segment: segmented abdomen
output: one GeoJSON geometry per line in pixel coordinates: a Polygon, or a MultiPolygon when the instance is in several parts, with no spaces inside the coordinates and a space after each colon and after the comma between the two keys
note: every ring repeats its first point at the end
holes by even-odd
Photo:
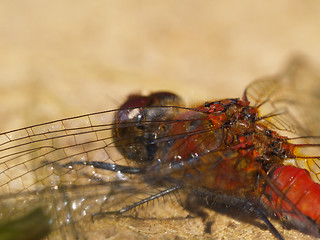
{"type": "MultiPolygon", "coordinates": [[[[279,188],[301,213],[307,216],[320,225],[320,184],[316,183],[312,180],[308,171],[304,169],[297,168],[293,166],[282,166],[277,168],[269,175],[278,188],[279,188]]],[[[280,217],[286,217],[291,222],[301,221],[304,219],[299,219],[299,217],[294,211],[292,207],[280,196],[274,192],[268,184],[265,190],[265,195],[268,199],[270,205],[280,217]]]]}

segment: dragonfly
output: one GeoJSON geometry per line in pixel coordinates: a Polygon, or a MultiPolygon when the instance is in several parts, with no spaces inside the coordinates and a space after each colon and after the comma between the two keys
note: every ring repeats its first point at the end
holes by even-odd
{"type": "Polygon", "coordinates": [[[275,217],[285,226],[295,228],[310,235],[319,237],[320,211],[320,129],[319,125],[320,115],[317,110],[320,105],[319,76],[303,61],[295,58],[281,74],[256,80],[246,88],[242,97],[217,100],[192,107],[185,107],[182,98],[170,92],[156,92],[148,96],[132,95],[117,109],[72,117],[0,133],[0,220],[21,219],[40,207],[50,217],[46,218],[51,229],[48,239],[76,239],[91,238],[85,234],[87,226],[96,224],[97,219],[126,217],[139,218],[139,209],[143,207],[150,208],[151,203],[168,197],[193,216],[199,217],[203,223],[205,232],[210,234],[212,224],[206,211],[221,206],[243,212],[261,221],[277,239],[284,239],[273,223],[275,217]]]}

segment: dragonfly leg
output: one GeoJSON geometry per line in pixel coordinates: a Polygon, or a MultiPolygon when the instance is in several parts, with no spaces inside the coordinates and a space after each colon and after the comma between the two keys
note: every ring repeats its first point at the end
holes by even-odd
{"type": "Polygon", "coordinates": [[[209,214],[204,210],[206,209],[203,205],[201,201],[197,195],[193,194],[188,194],[188,195],[185,202],[182,205],[184,209],[188,211],[188,212],[197,216],[198,217],[200,217],[205,226],[204,232],[210,234],[211,234],[211,228],[214,223],[215,222],[211,219],[209,219],[209,214]]]}
{"type": "Polygon", "coordinates": [[[153,200],[171,193],[179,189],[180,189],[180,187],[176,185],[176,186],[171,187],[164,190],[156,194],[150,195],[150,196],[132,204],[122,208],[121,209],[116,211],[102,212],[95,214],[91,217],[93,221],[95,217],[101,217],[105,215],[120,215],[146,203],[153,200]]]}
{"type": "Polygon", "coordinates": [[[250,202],[248,202],[244,208],[249,212],[251,212],[253,213],[265,223],[272,234],[279,240],[284,240],[284,239],[277,229],[274,226],[270,221],[266,215],[260,210],[256,207],[250,202]]]}

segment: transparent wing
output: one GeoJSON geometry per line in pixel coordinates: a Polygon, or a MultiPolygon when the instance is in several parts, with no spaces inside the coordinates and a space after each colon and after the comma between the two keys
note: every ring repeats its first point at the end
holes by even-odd
{"type": "MultiPolygon", "coordinates": [[[[72,176],[72,171],[61,166],[71,161],[84,161],[94,159],[107,161],[111,159],[112,149],[112,141],[110,133],[112,126],[112,112],[105,112],[89,115],[42,124],[1,134],[1,141],[0,145],[1,157],[1,192],[14,193],[30,192],[36,190],[41,190],[41,186],[50,186],[54,187],[63,184],[70,184],[74,185],[74,180],[78,184],[85,184],[93,180],[88,178],[86,174],[92,174],[92,171],[86,172],[77,171],[77,175],[72,176]]],[[[95,172],[95,177],[101,179],[103,176],[95,172]]],[[[112,159],[117,159],[115,155],[112,159]]]]}
{"type": "MultiPolygon", "coordinates": [[[[320,77],[314,69],[304,60],[300,58],[296,58],[291,61],[283,72],[278,75],[260,79],[254,82],[247,87],[244,94],[244,98],[250,101],[251,105],[259,107],[259,113],[261,118],[260,122],[271,129],[276,130],[280,135],[295,139],[291,142],[303,144],[307,144],[311,143],[316,144],[320,144],[320,129],[319,125],[320,117],[320,77]]],[[[314,180],[320,182],[320,160],[316,158],[309,159],[305,158],[299,158],[290,163],[302,168],[307,169],[311,174],[314,180]]],[[[301,156],[320,156],[320,147],[316,146],[311,149],[299,149],[296,155],[301,156]]]]}
{"type": "MultiPolygon", "coordinates": [[[[141,175],[133,174],[124,174],[122,170],[111,169],[120,166],[128,168],[143,168],[139,164],[125,158],[116,148],[115,143],[122,141],[121,137],[112,136],[115,127],[114,120],[114,113],[118,110],[113,110],[50,122],[7,132],[0,134],[0,204],[1,218],[18,217],[29,212],[34,208],[41,206],[51,215],[52,228],[59,231],[60,236],[76,236],[78,232],[84,232],[80,222],[85,218],[89,219],[85,222],[92,222],[91,217],[95,214],[106,211],[115,211],[140,200],[156,194],[166,189],[166,186],[156,188],[144,182],[141,175]],[[108,170],[96,168],[91,164],[93,161],[108,164],[108,170]],[[78,162],[87,164],[70,164],[78,162]]],[[[132,126],[138,123],[133,122],[117,126],[118,128],[132,126]]],[[[144,125],[151,124],[164,124],[164,122],[145,122],[144,125]]],[[[164,107],[166,112],[170,111],[174,107],[164,107]]],[[[183,109],[187,112],[193,110],[183,109]]],[[[138,142],[134,144],[144,144],[138,142]]]]}
{"type": "MultiPolygon", "coordinates": [[[[107,173],[84,166],[79,166],[75,168],[67,168],[63,165],[75,161],[88,161],[92,160],[110,162],[114,163],[117,158],[121,159],[113,149],[111,135],[113,111],[111,111],[51,122],[0,134],[0,190],[2,194],[1,210],[4,217],[27,212],[33,206],[43,205],[52,216],[54,228],[59,229],[63,226],[69,226],[69,231],[75,232],[69,222],[74,222],[89,214],[100,210],[96,209],[108,193],[108,189],[97,186],[111,179],[116,178],[116,174],[107,173]]],[[[69,235],[63,229],[64,234],[69,235]]]]}
{"type": "Polygon", "coordinates": [[[259,79],[248,86],[245,92],[245,98],[247,98],[253,106],[259,106],[260,115],[263,117],[273,116],[270,118],[266,118],[272,123],[274,128],[302,135],[309,134],[318,135],[320,132],[320,128],[317,120],[320,120],[320,114],[317,110],[320,106],[320,77],[313,68],[303,60],[298,58],[290,62],[286,69],[280,74],[275,76],[259,79]]]}

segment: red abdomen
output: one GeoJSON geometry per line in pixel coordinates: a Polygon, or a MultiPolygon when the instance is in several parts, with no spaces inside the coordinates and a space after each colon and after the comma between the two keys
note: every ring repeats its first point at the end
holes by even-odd
{"type": "MultiPolygon", "coordinates": [[[[307,216],[313,220],[320,226],[320,185],[316,183],[312,180],[308,171],[304,169],[297,168],[292,166],[282,166],[275,169],[269,176],[277,186],[303,215],[307,216]]],[[[289,220],[298,221],[303,219],[299,219],[299,217],[289,204],[280,196],[274,192],[268,184],[265,190],[265,195],[268,199],[269,203],[268,203],[276,212],[280,217],[287,217],[289,220]]]]}

